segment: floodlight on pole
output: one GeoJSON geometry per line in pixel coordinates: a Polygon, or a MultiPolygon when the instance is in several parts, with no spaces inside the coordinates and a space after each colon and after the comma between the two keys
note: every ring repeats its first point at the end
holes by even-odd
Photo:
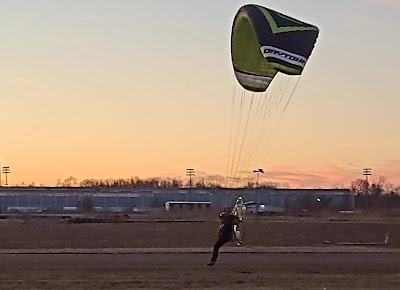
{"type": "Polygon", "coordinates": [[[195,176],[195,172],[194,169],[190,168],[188,169],[186,169],[186,175],[189,176],[189,188],[193,187],[192,186],[192,176],[195,176]]]}
{"type": "Polygon", "coordinates": [[[261,169],[253,170],[253,173],[257,173],[257,177],[256,186],[257,188],[259,184],[259,175],[260,173],[264,174],[264,170],[260,168],[261,169]]]}
{"type": "Polygon", "coordinates": [[[11,173],[10,168],[9,166],[5,166],[3,167],[2,168],[2,173],[5,174],[5,185],[8,185],[8,174],[10,174],[11,173]]]}
{"type": "Polygon", "coordinates": [[[363,171],[363,175],[364,175],[366,179],[366,183],[368,184],[368,176],[370,176],[373,174],[371,173],[372,169],[370,168],[364,168],[363,171]]]}
{"type": "Polygon", "coordinates": [[[368,176],[371,176],[372,175],[371,170],[373,169],[369,168],[364,168],[363,171],[363,175],[365,176],[366,180],[365,186],[366,202],[367,209],[369,209],[369,195],[368,191],[369,191],[368,189],[369,185],[368,180],[368,176]]]}

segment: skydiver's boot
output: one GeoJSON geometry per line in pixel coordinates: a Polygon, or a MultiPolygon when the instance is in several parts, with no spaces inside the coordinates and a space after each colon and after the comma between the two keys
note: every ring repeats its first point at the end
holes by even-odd
{"type": "Polygon", "coordinates": [[[209,266],[213,266],[214,265],[216,261],[212,260],[211,260],[206,264],[209,266]]]}

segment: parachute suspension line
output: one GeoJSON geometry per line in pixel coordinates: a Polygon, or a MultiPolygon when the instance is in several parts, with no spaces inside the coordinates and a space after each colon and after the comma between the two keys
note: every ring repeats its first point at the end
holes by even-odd
{"type": "Polygon", "coordinates": [[[233,118],[235,119],[233,122],[233,130],[232,134],[233,146],[233,152],[231,155],[231,159],[230,166],[229,170],[231,178],[233,178],[233,181],[236,182],[236,177],[234,174],[236,161],[238,154],[238,150],[239,150],[238,146],[242,129],[243,123],[242,125],[243,114],[246,98],[245,91],[241,90],[240,92],[240,96],[237,96],[236,91],[234,97],[239,99],[236,103],[233,114],[233,118]]]}
{"type": "Polygon", "coordinates": [[[251,119],[250,131],[246,140],[246,145],[243,146],[244,154],[243,158],[241,160],[240,169],[246,169],[252,154],[254,146],[258,141],[259,130],[260,124],[260,116],[261,116],[266,103],[268,103],[268,100],[263,93],[254,93],[254,96],[257,100],[257,105],[252,113],[250,111],[251,119]]]}
{"type": "Polygon", "coordinates": [[[228,158],[226,181],[226,186],[228,186],[230,182],[230,179],[229,172],[231,164],[230,165],[231,160],[232,148],[232,144],[234,120],[235,101],[236,89],[237,86],[235,82],[236,80],[234,75],[232,75],[232,92],[231,99],[232,97],[231,108],[231,112],[230,116],[231,118],[229,128],[229,132],[228,139],[229,137],[228,144],[228,158]]]}
{"type": "Polygon", "coordinates": [[[279,84],[279,89],[277,94],[265,93],[257,93],[258,104],[257,108],[251,113],[252,117],[251,133],[248,134],[249,136],[246,141],[247,141],[246,146],[243,146],[243,150],[245,150],[245,156],[241,160],[240,169],[248,168],[250,171],[255,168],[249,168],[249,166],[254,166],[251,161],[253,160],[256,154],[257,150],[262,144],[262,136],[266,134],[267,130],[270,126],[270,120],[276,115],[275,111],[278,109],[278,105],[280,101],[279,98],[282,98],[281,93],[283,84],[279,84]]]}
{"type": "MultiPolygon", "coordinates": [[[[260,93],[251,93],[241,88],[240,101],[240,106],[237,106],[237,110],[235,110],[233,119],[235,119],[231,140],[233,140],[231,146],[234,148],[229,157],[229,169],[230,175],[235,181],[239,181],[242,169],[243,169],[242,165],[248,157],[248,150],[254,139],[254,128],[258,121],[257,116],[262,111],[264,98],[260,98],[260,93]]],[[[235,92],[235,99],[239,98],[235,92]]]]}
{"type": "Polygon", "coordinates": [[[274,112],[276,109],[276,96],[270,93],[272,92],[268,90],[268,92],[260,96],[260,99],[264,101],[263,103],[262,110],[256,114],[257,120],[255,127],[253,136],[254,140],[252,140],[252,146],[249,153],[249,157],[246,164],[243,166],[248,166],[257,148],[260,144],[262,137],[266,132],[270,121],[269,119],[273,117],[274,112]]]}
{"type": "Polygon", "coordinates": [[[269,136],[267,140],[263,143],[260,144],[264,144],[261,149],[255,161],[255,162],[259,162],[265,151],[270,149],[270,143],[271,139],[274,134],[284,115],[287,110],[288,106],[292,99],[296,90],[301,79],[300,75],[296,80],[290,92],[289,91],[288,97],[285,103],[284,102],[284,107],[278,118],[277,122],[275,123],[270,135],[269,136]]]}
{"type": "Polygon", "coordinates": [[[254,169],[249,166],[255,166],[270,142],[278,124],[286,111],[299,80],[297,80],[295,87],[291,89],[290,78],[281,77],[276,79],[269,90],[265,93],[261,93],[249,92],[238,86],[234,86],[232,90],[232,112],[230,128],[230,140],[228,156],[227,183],[237,183],[244,172],[250,173],[254,169]]]}
{"type": "Polygon", "coordinates": [[[240,149],[238,155],[238,161],[236,165],[235,172],[236,177],[240,171],[241,172],[242,167],[241,169],[240,165],[243,161],[243,154],[246,153],[246,148],[248,135],[250,131],[250,125],[252,118],[252,113],[255,97],[255,93],[252,93],[252,94],[249,99],[250,99],[250,103],[248,105],[245,123],[244,125],[243,132],[241,136],[241,142],[239,146],[240,149]]]}
{"type": "Polygon", "coordinates": [[[290,102],[297,88],[298,84],[299,84],[301,79],[301,74],[297,79],[291,92],[289,98],[286,103],[284,109],[284,110],[281,115],[280,117],[281,119],[284,113],[285,113],[290,102]]]}
{"type": "Polygon", "coordinates": [[[256,166],[267,149],[273,136],[277,129],[279,124],[283,117],[293,96],[299,82],[300,78],[293,82],[292,77],[286,76],[282,76],[275,80],[270,89],[265,93],[257,93],[247,91],[240,87],[233,88],[231,126],[227,175],[227,183],[236,185],[242,178],[243,173],[251,173],[253,169],[257,169],[259,167],[249,168],[252,166],[256,166]]]}
{"type": "Polygon", "coordinates": [[[268,95],[268,103],[263,115],[260,118],[259,126],[261,127],[258,131],[258,142],[254,142],[254,145],[251,157],[248,162],[254,162],[257,156],[257,152],[259,152],[266,139],[270,139],[272,133],[272,129],[274,125],[277,121],[277,116],[282,109],[281,106],[282,100],[286,98],[285,88],[287,88],[288,79],[283,80],[278,78],[276,83],[276,86],[271,88],[268,95]]]}
{"type": "Polygon", "coordinates": [[[253,118],[251,127],[252,129],[248,136],[246,145],[242,145],[245,154],[241,159],[240,170],[249,169],[250,173],[256,167],[258,161],[262,155],[262,149],[264,144],[268,144],[272,138],[275,131],[287,108],[299,80],[296,83],[295,87],[289,93],[291,87],[290,85],[291,79],[288,77],[282,79],[278,78],[271,89],[266,94],[258,94],[258,105],[252,113],[253,118]],[[250,168],[252,165],[254,168],[250,168]]]}
{"type": "Polygon", "coordinates": [[[227,180],[232,179],[233,183],[237,181],[237,176],[235,175],[236,169],[237,159],[239,156],[240,147],[239,146],[240,142],[243,132],[244,120],[246,116],[245,112],[248,105],[246,91],[240,89],[240,92],[237,92],[236,86],[233,92],[232,124],[232,130],[230,134],[230,150],[228,164],[228,175],[227,180]]]}
{"type": "Polygon", "coordinates": [[[253,139],[257,136],[254,135],[254,128],[256,127],[257,117],[257,107],[259,107],[260,99],[257,95],[256,93],[252,93],[251,99],[252,103],[252,107],[249,109],[248,116],[248,129],[246,133],[246,136],[243,136],[243,140],[242,149],[243,153],[241,159],[240,158],[239,170],[242,171],[245,169],[244,165],[248,160],[251,146],[255,140],[253,139]],[[254,103],[257,98],[258,102],[258,104],[255,108],[254,103]]]}

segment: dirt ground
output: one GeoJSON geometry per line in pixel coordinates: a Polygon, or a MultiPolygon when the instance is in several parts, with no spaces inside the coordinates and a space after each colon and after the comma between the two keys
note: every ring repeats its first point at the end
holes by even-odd
{"type": "MultiPolygon", "coordinates": [[[[106,223],[87,223],[83,224],[63,223],[58,220],[45,220],[41,219],[27,220],[12,219],[14,220],[0,220],[0,249],[68,248],[146,248],[151,247],[155,248],[184,247],[211,247],[216,239],[218,231],[218,221],[189,222],[152,222],[106,223]]],[[[400,222],[375,222],[343,221],[306,220],[284,221],[276,221],[266,218],[260,219],[246,220],[245,227],[245,238],[244,245],[249,247],[300,246],[321,246],[338,243],[368,243],[383,242],[387,234],[389,238],[386,247],[400,247],[400,222]]]]}
{"type": "Polygon", "coordinates": [[[244,289],[372,289],[397,289],[400,284],[400,265],[397,261],[400,257],[400,253],[325,253],[313,254],[305,253],[223,254],[217,264],[211,267],[204,264],[210,255],[186,253],[188,254],[130,254],[114,255],[110,254],[44,255],[0,255],[2,259],[2,270],[0,274],[0,289],[7,289],[244,289]]]}
{"type": "Polygon", "coordinates": [[[307,218],[281,219],[265,217],[246,219],[244,250],[231,244],[225,247],[217,264],[213,268],[205,265],[218,232],[218,221],[182,221],[178,222],[164,221],[131,221],[127,223],[94,223],[76,224],[54,219],[12,219],[0,220],[0,289],[240,289],[244,288],[253,289],[400,289],[400,223],[392,220],[380,220],[376,221],[312,219],[307,218]],[[314,249],[328,249],[333,246],[342,249],[338,243],[357,243],[353,247],[357,253],[340,253],[325,254],[320,251],[303,253],[292,253],[279,250],[276,254],[268,253],[268,249],[300,247],[314,249]],[[146,249],[170,250],[176,254],[95,254],[96,249],[119,249],[123,251],[146,249]],[[33,254],[34,250],[67,249],[86,249],[93,252],[89,254],[33,254]],[[389,236],[388,244],[360,246],[364,243],[383,243],[385,235],[389,236]],[[26,251],[31,254],[9,253],[13,250],[26,251]],[[256,249],[267,249],[266,253],[257,253],[256,249]],[[372,249],[371,253],[364,252],[363,248],[372,249]]]}

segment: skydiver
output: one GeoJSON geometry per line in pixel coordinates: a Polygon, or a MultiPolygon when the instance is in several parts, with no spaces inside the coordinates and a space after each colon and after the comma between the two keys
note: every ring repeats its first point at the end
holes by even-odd
{"type": "Polygon", "coordinates": [[[219,229],[219,233],[218,238],[216,242],[213,247],[213,251],[211,259],[206,265],[213,266],[217,260],[219,252],[219,250],[222,246],[228,242],[232,241],[234,236],[234,226],[236,223],[236,219],[237,219],[229,208],[225,208],[223,212],[219,215],[221,222],[219,229]]]}

